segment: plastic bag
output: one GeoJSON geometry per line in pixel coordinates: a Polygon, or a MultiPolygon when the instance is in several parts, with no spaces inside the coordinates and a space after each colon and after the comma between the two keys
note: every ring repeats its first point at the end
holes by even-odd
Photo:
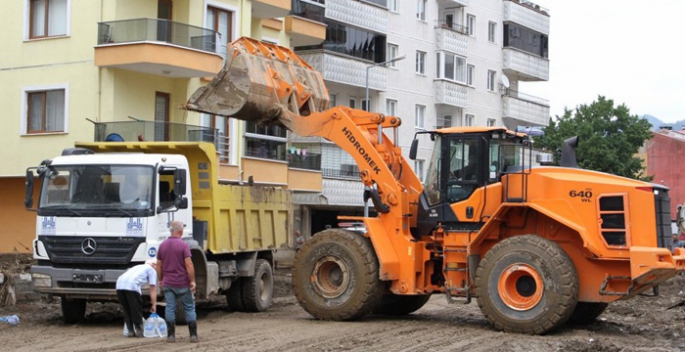
{"type": "Polygon", "coordinates": [[[149,317],[145,322],[143,335],[147,338],[162,337],[166,337],[167,333],[167,328],[166,323],[163,318],[159,317],[156,313],[152,313],[149,317]]]}

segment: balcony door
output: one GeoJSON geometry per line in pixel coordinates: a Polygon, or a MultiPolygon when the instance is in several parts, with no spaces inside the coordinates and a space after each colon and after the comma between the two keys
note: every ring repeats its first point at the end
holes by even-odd
{"type": "Polygon", "coordinates": [[[201,125],[204,127],[208,127],[216,130],[217,135],[214,141],[218,152],[220,156],[220,163],[225,164],[229,164],[229,144],[230,140],[229,131],[229,118],[222,116],[202,113],[201,116],[201,125]]]}
{"type": "Polygon", "coordinates": [[[155,141],[169,141],[169,133],[170,111],[170,94],[160,92],[156,92],[155,99],[155,128],[154,133],[155,141]]]}
{"type": "Polygon", "coordinates": [[[158,0],[158,11],[157,34],[157,40],[167,42],[172,42],[172,4],[172,0],[158,0]]]}
{"type": "Polygon", "coordinates": [[[217,41],[218,45],[215,51],[225,58],[227,53],[227,43],[232,40],[233,12],[210,6],[207,8],[206,23],[207,28],[211,29],[219,33],[220,38],[217,41]]]}

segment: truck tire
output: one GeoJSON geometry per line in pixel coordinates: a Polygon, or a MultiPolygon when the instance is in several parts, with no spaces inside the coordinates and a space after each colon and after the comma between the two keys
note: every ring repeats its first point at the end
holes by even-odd
{"type": "Polygon", "coordinates": [[[422,308],[428,301],[432,295],[401,295],[389,294],[384,296],[383,296],[380,303],[373,313],[376,314],[397,316],[410,314],[422,308]]]}
{"type": "Polygon", "coordinates": [[[317,234],[307,241],[295,255],[293,271],[293,289],[300,305],[313,317],[323,320],[352,320],[360,318],[370,313],[377,307],[384,292],[384,285],[379,279],[379,264],[372,245],[369,239],[358,234],[340,229],[328,229],[317,234]]]}
{"type": "Polygon", "coordinates": [[[64,297],[61,297],[61,306],[64,322],[68,324],[74,324],[80,322],[84,318],[86,310],[86,300],[82,299],[77,299],[69,300],[64,297]]]}
{"type": "Polygon", "coordinates": [[[263,259],[258,259],[255,264],[255,269],[254,276],[243,278],[242,289],[242,301],[246,312],[263,312],[267,310],[271,304],[273,293],[273,288],[274,284],[273,279],[273,272],[271,266],[267,260],[263,259]]]}
{"type": "Polygon", "coordinates": [[[243,303],[242,290],[243,282],[243,278],[238,277],[235,281],[233,281],[226,295],[227,303],[230,310],[236,312],[245,312],[245,307],[243,303]]]}
{"type": "Polygon", "coordinates": [[[578,302],[570,318],[569,319],[568,323],[572,325],[586,325],[591,323],[596,320],[597,316],[598,318],[608,306],[608,303],[600,302],[578,302]]]}
{"type": "Polygon", "coordinates": [[[533,334],[541,334],[554,329],[566,323],[576,307],[579,287],[577,273],[572,261],[557,243],[534,235],[525,235],[506,239],[496,245],[485,254],[477,269],[475,281],[478,304],[485,317],[500,331],[533,334]]]}

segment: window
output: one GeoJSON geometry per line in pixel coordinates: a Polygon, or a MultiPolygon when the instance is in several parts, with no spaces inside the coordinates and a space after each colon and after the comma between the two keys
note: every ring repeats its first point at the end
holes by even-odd
{"type": "Polygon", "coordinates": [[[332,107],[337,106],[337,98],[336,94],[329,94],[330,104],[329,102],[329,107],[332,107]]]}
{"type": "Polygon", "coordinates": [[[415,127],[420,129],[424,129],[425,123],[425,113],[426,107],[422,105],[415,105],[415,127]]]}
{"type": "Polygon", "coordinates": [[[452,116],[450,115],[443,115],[442,117],[438,117],[436,122],[437,122],[436,128],[443,128],[452,127],[452,116]]]}
{"type": "Polygon", "coordinates": [[[22,134],[33,134],[63,132],[67,132],[67,110],[68,94],[65,86],[56,86],[43,89],[25,89],[24,92],[26,112],[22,122],[22,134]]]}
{"type": "Polygon", "coordinates": [[[154,131],[155,141],[169,141],[170,104],[170,94],[161,92],[155,92],[155,126],[154,131]]]}
{"type": "Polygon", "coordinates": [[[232,19],[233,13],[226,10],[210,6],[207,8],[206,19],[206,27],[218,32],[220,42],[216,51],[224,57],[227,55],[227,45],[232,39],[233,20],[232,19]]]}
{"type": "Polygon", "coordinates": [[[399,0],[388,0],[388,9],[389,11],[397,13],[398,11],[398,4],[399,0]]]}
{"type": "Polygon", "coordinates": [[[465,83],[466,81],[466,60],[463,58],[452,54],[441,52],[436,53],[437,60],[437,78],[442,78],[465,83]]]}
{"type": "Polygon", "coordinates": [[[474,126],[475,116],[471,114],[466,114],[465,117],[464,126],[474,126]]]}
{"type": "MultiPolygon", "coordinates": [[[[397,57],[399,52],[398,45],[394,44],[388,44],[388,60],[391,60],[396,58],[397,57]]],[[[396,68],[396,66],[397,62],[396,61],[388,63],[388,67],[396,68]]]]}
{"type": "Polygon", "coordinates": [[[260,126],[252,122],[247,122],[245,135],[246,145],[245,155],[255,157],[277,160],[286,160],[286,152],[287,132],[285,128],[278,126],[260,126]]]}
{"type": "Polygon", "coordinates": [[[414,171],[418,177],[421,182],[424,182],[424,160],[417,159],[415,160],[414,161],[414,171]]]}
{"type": "Polygon", "coordinates": [[[353,109],[357,108],[356,107],[356,98],[351,97],[349,100],[349,107],[353,109]]]}
{"type": "Polygon", "coordinates": [[[497,23],[490,21],[488,25],[488,38],[489,42],[495,43],[496,39],[496,29],[497,23]]]}
{"type": "Polygon", "coordinates": [[[361,99],[361,109],[365,111],[371,111],[371,104],[370,106],[371,99],[368,100],[368,101],[365,99],[361,99]]]}
{"type": "Polygon", "coordinates": [[[397,107],[398,101],[396,100],[387,99],[386,102],[386,115],[389,116],[397,116],[397,107]]]}
{"type": "Polygon", "coordinates": [[[220,163],[225,164],[229,163],[229,144],[230,140],[229,133],[229,118],[222,116],[201,113],[201,126],[211,128],[216,130],[216,138],[213,132],[205,131],[200,131],[204,134],[197,140],[202,141],[214,142],[217,151],[220,157],[220,163]]]}
{"type": "Polygon", "coordinates": [[[425,14],[426,0],[416,0],[416,18],[422,21],[425,21],[425,14]]]}
{"type": "Polygon", "coordinates": [[[467,31],[468,35],[473,36],[475,36],[475,30],[476,18],[474,15],[468,14],[467,15],[467,31]]]}
{"type": "Polygon", "coordinates": [[[69,12],[70,0],[29,0],[29,38],[32,39],[67,35],[67,26],[69,18],[69,12]]]}
{"type": "Polygon", "coordinates": [[[425,63],[426,57],[426,52],[418,51],[416,51],[416,73],[423,74],[425,74],[425,69],[426,61],[425,63]]]}
{"type": "Polygon", "coordinates": [[[503,36],[503,46],[516,48],[521,50],[544,58],[548,58],[548,36],[518,25],[509,23],[504,25],[503,36]]]}
{"type": "Polygon", "coordinates": [[[467,65],[466,84],[473,86],[474,84],[475,67],[476,66],[468,64],[470,65],[467,65]]]}
{"type": "Polygon", "coordinates": [[[496,72],[491,70],[488,70],[487,79],[487,89],[490,91],[494,91],[495,89],[495,78],[496,72]]]}
{"type": "Polygon", "coordinates": [[[496,120],[492,118],[488,118],[487,121],[487,127],[494,127],[496,122],[496,120]]]}
{"type": "Polygon", "coordinates": [[[323,21],[326,26],[326,38],[322,44],[306,46],[299,46],[295,47],[296,51],[303,50],[322,49],[378,63],[386,62],[387,39],[385,35],[339,23],[329,19],[323,21]]]}

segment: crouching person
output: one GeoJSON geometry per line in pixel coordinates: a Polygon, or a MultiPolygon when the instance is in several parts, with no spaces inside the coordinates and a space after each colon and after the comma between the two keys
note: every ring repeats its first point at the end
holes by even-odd
{"type": "Polygon", "coordinates": [[[168,331],[167,342],[175,342],[175,317],[177,301],[181,303],[183,307],[190,334],[190,342],[198,342],[195,304],[193,295],[196,289],[195,272],[191,257],[189,245],[181,239],[183,232],[183,224],[179,221],[173,221],[170,226],[170,236],[160,244],[157,255],[158,262],[157,271],[163,290],[166,303],[165,316],[168,331]]]}
{"type": "Polygon", "coordinates": [[[123,309],[125,322],[128,332],[127,337],[143,337],[143,303],[141,286],[146,283],[149,283],[150,298],[152,305],[151,311],[155,313],[157,293],[156,288],[157,283],[156,258],[146,260],[145,264],[140,264],[129,269],[118,278],[116,284],[117,295],[120,303],[123,309]]]}

